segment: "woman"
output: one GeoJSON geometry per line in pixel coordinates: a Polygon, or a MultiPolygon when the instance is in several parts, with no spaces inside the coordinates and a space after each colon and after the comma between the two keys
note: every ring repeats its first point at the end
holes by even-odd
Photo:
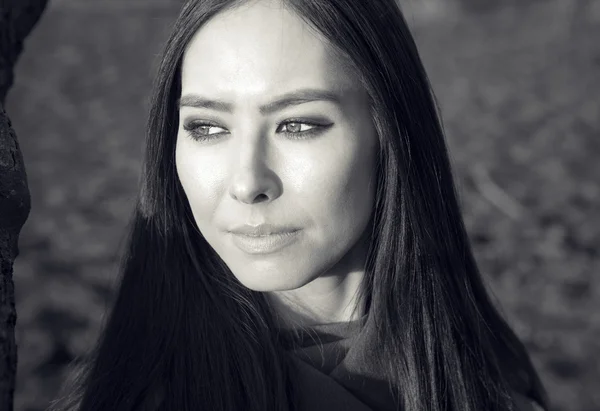
{"type": "Polygon", "coordinates": [[[532,410],[535,404],[548,408],[546,394],[524,348],[490,302],[474,260],[458,206],[442,130],[428,80],[399,7],[393,0],[260,0],[256,1],[192,0],[184,6],[167,45],[156,82],[149,122],[142,188],[132,222],[117,297],[98,344],[68,393],[53,409],[108,410],[532,410]]]}

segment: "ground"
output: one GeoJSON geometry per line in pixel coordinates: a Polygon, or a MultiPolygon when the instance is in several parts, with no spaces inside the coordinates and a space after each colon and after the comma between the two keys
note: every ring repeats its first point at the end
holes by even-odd
{"type": "MultiPolygon", "coordinates": [[[[489,287],[508,319],[526,345],[558,411],[590,411],[600,409],[600,276],[600,161],[600,2],[591,0],[494,0],[401,0],[441,107],[465,218],[476,256],[489,287]]],[[[97,335],[103,313],[113,293],[118,254],[137,188],[149,92],[157,58],[181,2],[172,0],[121,1],[55,0],[27,42],[16,70],[16,81],[6,104],[23,151],[32,197],[32,211],[20,237],[20,252],[15,265],[19,361],[15,403],[17,411],[41,411],[54,398],[64,375],[64,364],[90,347],[97,335]]]]}

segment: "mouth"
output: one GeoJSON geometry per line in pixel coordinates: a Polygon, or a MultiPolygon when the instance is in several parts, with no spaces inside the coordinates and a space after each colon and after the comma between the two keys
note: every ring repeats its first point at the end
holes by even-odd
{"type": "Polygon", "coordinates": [[[245,236],[250,237],[267,237],[275,235],[281,235],[290,234],[299,230],[289,230],[287,231],[278,231],[263,233],[255,233],[251,232],[249,233],[232,231],[232,234],[245,236]]]}
{"type": "Polygon", "coordinates": [[[248,254],[269,254],[277,252],[293,244],[298,238],[300,230],[290,231],[276,232],[265,234],[252,233],[248,234],[236,232],[231,232],[233,241],[237,248],[248,254]]]}
{"type": "Polygon", "coordinates": [[[227,230],[232,233],[237,234],[255,237],[271,235],[282,234],[298,231],[297,227],[278,225],[264,223],[256,225],[246,224],[237,226],[227,230]]]}

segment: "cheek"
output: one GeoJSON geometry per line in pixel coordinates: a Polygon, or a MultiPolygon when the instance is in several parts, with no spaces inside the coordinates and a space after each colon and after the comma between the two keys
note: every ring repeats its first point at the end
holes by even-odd
{"type": "Polygon", "coordinates": [[[369,107],[365,100],[354,100],[348,103],[345,113],[343,127],[340,131],[336,144],[330,148],[333,161],[329,163],[329,168],[326,172],[331,176],[329,190],[333,194],[329,208],[334,213],[339,226],[344,227],[347,235],[355,234],[356,230],[361,230],[368,222],[374,207],[376,191],[376,166],[379,148],[379,142],[376,131],[371,119],[369,107]]]}
{"type": "Polygon", "coordinates": [[[176,148],[176,169],[182,186],[199,225],[205,220],[209,219],[214,213],[220,198],[223,188],[222,182],[225,176],[225,170],[219,169],[219,163],[214,156],[203,155],[199,152],[183,137],[179,137],[176,148]],[[199,216],[202,220],[197,220],[199,216]]]}
{"type": "Polygon", "coordinates": [[[361,225],[369,219],[373,206],[375,193],[373,187],[374,179],[374,166],[373,162],[366,158],[360,153],[347,163],[347,173],[340,177],[338,190],[340,194],[338,208],[346,218],[356,225],[361,225]]]}
{"type": "Polygon", "coordinates": [[[321,221],[323,229],[340,236],[351,235],[367,223],[373,208],[375,192],[375,151],[371,148],[365,149],[364,146],[356,146],[337,144],[336,147],[331,147],[325,161],[317,163],[311,172],[315,175],[305,181],[311,181],[310,186],[305,187],[306,197],[314,200],[313,214],[321,221]]]}

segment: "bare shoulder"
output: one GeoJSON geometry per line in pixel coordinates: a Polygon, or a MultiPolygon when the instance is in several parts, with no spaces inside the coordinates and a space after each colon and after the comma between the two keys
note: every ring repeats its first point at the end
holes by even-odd
{"type": "Polygon", "coordinates": [[[517,411],[544,411],[542,407],[541,407],[533,400],[513,390],[513,397],[517,406],[517,411]]]}

